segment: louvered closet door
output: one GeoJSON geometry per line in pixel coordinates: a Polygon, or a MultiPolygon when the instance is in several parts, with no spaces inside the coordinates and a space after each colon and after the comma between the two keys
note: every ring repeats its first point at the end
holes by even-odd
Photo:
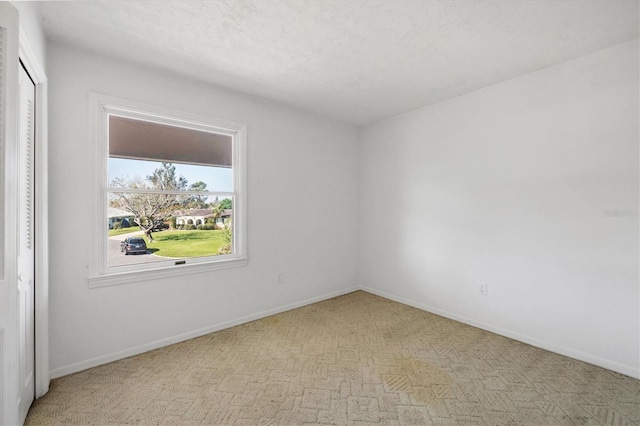
{"type": "Polygon", "coordinates": [[[19,79],[20,89],[19,182],[18,251],[19,329],[19,370],[20,402],[19,413],[23,420],[34,398],[34,268],[34,183],[34,107],[35,87],[25,70],[21,66],[19,79]]]}

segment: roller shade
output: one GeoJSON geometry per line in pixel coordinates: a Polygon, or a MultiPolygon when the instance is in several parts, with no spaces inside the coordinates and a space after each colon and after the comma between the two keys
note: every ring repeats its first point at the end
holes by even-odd
{"type": "Polygon", "coordinates": [[[141,159],[166,162],[209,165],[219,167],[232,168],[232,136],[168,125],[110,115],[109,120],[109,156],[115,158],[141,159]]]}

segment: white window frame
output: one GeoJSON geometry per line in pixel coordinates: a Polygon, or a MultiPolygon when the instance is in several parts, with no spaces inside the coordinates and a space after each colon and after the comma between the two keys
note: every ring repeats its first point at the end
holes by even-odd
{"type": "Polygon", "coordinates": [[[244,266],[248,263],[247,253],[246,186],[246,155],[247,129],[245,124],[138,102],[97,93],[89,93],[90,138],[93,142],[93,217],[92,228],[95,236],[90,264],[91,270],[88,278],[89,288],[100,287],[144,281],[244,266]],[[150,263],[113,267],[107,265],[108,245],[108,223],[107,212],[109,143],[108,136],[108,118],[109,114],[176,126],[208,131],[231,136],[233,141],[232,162],[233,184],[232,192],[234,200],[233,211],[233,254],[213,256],[196,259],[187,259],[186,264],[150,263]]]}

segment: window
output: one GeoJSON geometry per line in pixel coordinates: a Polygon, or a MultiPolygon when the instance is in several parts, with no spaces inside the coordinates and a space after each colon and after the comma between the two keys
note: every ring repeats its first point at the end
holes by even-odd
{"type": "Polygon", "coordinates": [[[96,241],[90,286],[102,286],[242,265],[246,264],[245,197],[244,183],[245,167],[246,127],[241,124],[188,113],[179,112],[91,93],[92,124],[95,132],[95,177],[96,196],[94,201],[96,241]]]}

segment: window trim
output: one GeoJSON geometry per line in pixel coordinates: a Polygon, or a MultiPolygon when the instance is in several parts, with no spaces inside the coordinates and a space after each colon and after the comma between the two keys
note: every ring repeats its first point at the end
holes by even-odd
{"type": "Polygon", "coordinates": [[[89,119],[90,139],[93,143],[93,186],[92,205],[93,215],[91,228],[96,236],[91,252],[90,271],[88,278],[89,287],[93,288],[166,278],[242,266],[247,265],[246,174],[246,154],[247,132],[246,124],[220,119],[205,115],[181,111],[97,93],[89,92],[89,119]],[[214,128],[219,132],[233,136],[233,159],[234,213],[234,254],[178,265],[153,266],[153,263],[142,264],[134,270],[118,270],[119,267],[109,267],[107,263],[108,247],[107,222],[108,164],[109,155],[108,132],[108,117],[110,113],[123,114],[128,117],[151,121],[156,120],[161,123],[210,130],[214,128]]]}

